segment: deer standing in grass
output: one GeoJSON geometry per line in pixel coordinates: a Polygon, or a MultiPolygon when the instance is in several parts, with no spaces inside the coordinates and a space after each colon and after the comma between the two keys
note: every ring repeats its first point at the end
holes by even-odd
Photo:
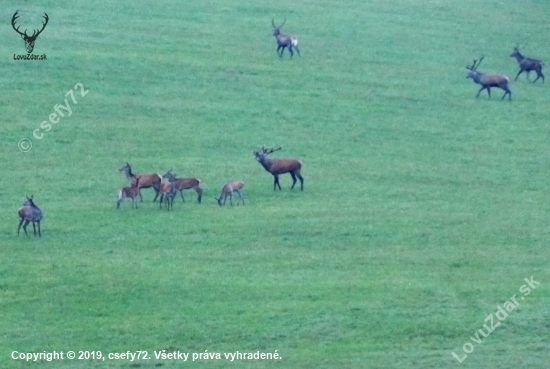
{"type": "Polygon", "coordinates": [[[281,189],[279,181],[279,174],[290,173],[293,181],[291,189],[293,189],[297,181],[296,177],[301,181],[301,190],[303,190],[303,184],[304,180],[300,173],[302,165],[302,161],[295,159],[271,159],[266,156],[271,153],[281,149],[282,147],[275,149],[269,149],[263,146],[253,153],[255,159],[270,173],[274,176],[274,189],[275,191],[278,185],[280,191],[281,189]]]}
{"type": "Polygon", "coordinates": [[[172,173],[172,169],[171,169],[163,175],[162,178],[166,178],[169,182],[163,182],[161,185],[161,189],[160,194],[161,192],[159,203],[159,208],[162,208],[163,201],[167,210],[173,210],[173,203],[174,199],[177,194],[177,188],[175,184],[175,173],[172,173]]]}
{"type": "Polygon", "coordinates": [[[532,82],[534,83],[541,77],[544,84],[544,76],[542,70],[545,65],[542,61],[534,59],[529,58],[525,58],[519,51],[519,46],[515,46],[513,51],[510,55],[510,57],[515,57],[519,64],[520,70],[517,75],[515,79],[516,80],[522,72],[527,72],[527,78],[529,81],[529,75],[531,71],[535,71],[537,74],[537,78],[532,82]]]}
{"type": "Polygon", "coordinates": [[[32,194],[30,198],[26,196],[27,200],[23,204],[23,205],[18,211],[20,219],[17,232],[19,236],[20,229],[22,225],[26,235],[28,235],[26,228],[30,221],[33,225],[34,235],[36,236],[37,232],[36,228],[38,228],[38,234],[40,238],[41,236],[40,222],[43,216],[42,211],[34,204],[33,199],[33,195],[32,194]]]}
{"type": "MultiPolygon", "coordinates": [[[[154,203],[160,194],[160,185],[162,181],[162,177],[157,173],[151,173],[149,174],[137,174],[140,178],[140,188],[138,193],[141,201],[142,201],[141,188],[148,188],[153,187],[155,193],[155,197],[153,201],[154,203]]],[[[118,171],[124,171],[125,174],[131,185],[134,186],[136,179],[136,175],[133,174],[130,164],[128,162],[118,171]]]]}
{"type": "Polygon", "coordinates": [[[182,198],[183,202],[185,202],[183,194],[183,191],[187,189],[194,189],[198,196],[197,199],[200,204],[201,202],[203,190],[200,188],[201,180],[197,178],[175,178],[174,182],[175,184],[176,191],[179,191],[182,198]]]}
{"type": "Polygon", "coordinates": [[[220,206],[225,205],[226,200],[229,195],[231,207],[233,205],[232,200],[232,196],[233,192],[237,192],[239,196],[239,200],[237,203],[238,206],[241,199],[244,206],[244,197],[242,193],[242,189],[244,186],[244,182],[237,180],[233,180],[226,183],[223,187],[219,198],[215,198],[220,206]],[[222,202],[223,199],[223,204],[222,202]]]}
{"type": "Polygon", "coordinates": [[[502,97],[503,100],[506,95],[510,96],[508,97],[511,102],[511,92],[509,88],[509,77],[503,75],[495,74],[484,74],[477,71],[477,68],[480,64],[484,57],[480,57],[479,63],[475,58],[472,66],[465,66],[469,71],[466,78],[471,78],[478,84],[482,86],[475,97],[479,97],[480,92],[484,89],[488,89],[487,90],[489,97],[491,97],[490,90],[491,87],[497,87],[506,91],[502,97]]]}
{"type": "Polygon", "coordinates": [[[137,176],[134,182],[131,187],[126,187],[120,188],[118,194],[117,209],[119,209],[122,202],[125,198],[130,198],[132,202],[132,208],[137,208],[136,198],[138,197],[140,189],[141,176],[137,176]]]}
{"type": "Polygon", "coordinates": [[[291,35],[281,33],[280,30],[282,26],[286,23],[286,19],[280,26],[276,26],[272,18],[273,35],[276,39],[278,47],[277,48],[277,53],[281,59],[285,48],[289,49],[291,59],[293,55],[293,47],[297,52],[299,56],[300,54],[298,46],[298,42],[297,38],[291,35]],[[280,54],[279,52],[280,49],[280,54]]]}

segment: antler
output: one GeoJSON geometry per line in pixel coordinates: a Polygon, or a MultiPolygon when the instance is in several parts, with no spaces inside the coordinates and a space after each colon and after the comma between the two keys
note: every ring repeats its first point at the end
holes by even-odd
{"type": "Polygon", "coordinates": [[[266,155],[282,149],[282,146],[280,146],[276,149],[268,149],[270,150],[264,149],[264,151],[266,155]]]}
{"type": "Polygon", "coordinates": [[[287,19],[285,17],[285,21],[278,27],[280,28],[285,24],[287,19]]]}
{"type": "Polygon", "coordinates": [[[26,33],[26,29],[24,34],[19,31],[19,27],[16,28],[15,25],[15,23],[18,17],[18,9],[14,14],[12,18],[12,19],[11,23],[14,30],[18,33],[23,36],[27,36],[26,33]]]}
{"type": "Polygon", "coordinates": [[[272,24],[273,28],[277,28],[275,25],[274,20],[272,17],[272,24]]]}
{"type": "Polygon", "coordinates": [[[31,38],[35,38],[43,31],[47,24],[49,20],[47,13],[45,13],[44,19],[45,17],[45,22],[44,22],[41,30],[37,32],[38,31],[34,31],[33,36],[32,34],[31,38]]]}

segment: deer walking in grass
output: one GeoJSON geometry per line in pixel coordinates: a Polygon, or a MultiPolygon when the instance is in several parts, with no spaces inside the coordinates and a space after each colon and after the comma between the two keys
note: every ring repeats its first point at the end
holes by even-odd
{"type": "Polygon", "coordinates": [[[203,190],[200,188],[201,180],[197,178],[175,178],[174,182],[175,184],[176,191],[179,191],[184,203],[185,201],[183,194],[183,191],[187,189],[194,189],[197,194],[197,199],[200,204],[201,202],[203,190]]]}
{"type": "Polygon", "coordinates": [[[293,189],[297,181],[296,177],[301,181],[301,190],[303,190],[303,185],[304,179],[301,174],[302,161],[295,159],[272,159],[268,158],[268,155],[275,151],[280,150],[282,147],[275,149],[269,149],[264,146],[253,152],[254,157],[264,168],[267,171],[274,176],[274,189],[275,191],[278,185],[280,191],[281,189],[279,181],[279,174],[289,173],[291,175],[293,182],[291,189],[293,189]]]}
{"type": "Polygon", "coordinates": [[[22,224],[26,235],[28,235],[26,228],[30,221],[31,223],[32,221],[34,234],[36,236],[37,232],[36,228],[38,228],[38,236],[41,237],[40,221],[42,220],[43,215],[41,210],[34,204],[33,199],[33,195],[32,194],[30,198],[26,196],[26,200],[23,205],[18,211],[20,219],[17,232],[19,236],[20,230],[22,224]]]}
{"type": "Polygon", "coordinates": [[[137,210],[137,205],[136,198],[138,197],[140,188],[141,176],[137,176],[134,182],[131,187],[126,187],[120,188],[119,192],[118,193],[117,209],[119,209],[122,202],[125,198],[130,198],[132,202],[132,208],[136,208],[137,210]]]}
{"type": "Polygon", "coordinates": [[[277,43],[277,54],[282,58],[283,53],[286,47],[290,53],[291,59],[293,55],[293,47],[297,52],[299,56],[300,54],[298,46],[298,39],[291,35],[285,34],[280,31],[281,27],[286,23],[286,19],[280,26],[276,26],[272,18],[273,35],[276,39],[277,43]]]}
{"type": "Polygon", "coordinates": [[[487,89],[489,97],[491,97],[490,90],[491,87],[497,87],[505,91],[504,95],[502,97],[503,100],[507,94],[511,102],[511,92],[509,88],[509,83],[510,79],[506,76],[497,74],[484,74],[477,71],[477,68],[480,64],[484,57],[480,57],[479,63],[476,59],[471,66],[465,66],[469,71],[466,78],[471,78],[478,84],[482,86],[475,97],[479,97],[482,90],[487,89]]]}
{"type": "Polygon", "coordinates": [[[515,46],[513,51],[510,55],[510,57],[515,57],[519,65],[520,69],[515,79],[517,82],[517,79],[522,72],[526,72],[527,78],[529,81],[529,76],[531,71],[535,71],[537,74],[537,78],[532,82],[534,83],[541,77],[544,84],[544,76],[542,70],[545,65],[545,63],[540,60],[533,59],[524,57],[520,52],[519,46],[515,46]]]}
{"type": "Polygon", "coordinates": [[[227,197],[229,197],[231,206],[233,206],[232,200],[232,196],[233,192],[237,192],[239,196],[239,200],[237,203],[238,206],[241,199],[244,207],[244,197],[242,193],[242,189],[244,186],[244,182],[237,180],[233,180],[226,183],[223,187],[219,198],[215,198],[220,206],[225,205],[227,197]],[[222,202],[223,199],[223,204],[222,202]]]}
{"type": "Polygon", "coordinates": [[[163,182],[161,185],[161,189],[160,194],[161,192],[159,203],[161,209],[163,201],[167,210],[173,210],[173,201],[177,194],[177,188],[175,182],[176,178],[174,172],[173,174],[171,169],[163,175],[162,178],[166,178],[169,182],[163,182]]]}
{"type": "MultiPolygon", "coordinates": [[[[162,181],[162,177],[156,173],[151,173],[149,174],[137,174],[140,178],[140,188],[138,193],[141,201],[142,201],[141,188],[148,188],[153,187],[155,194],[154,203],[160,194],[160,185],[162,181]]],[[[128,162],[118,171],[124,171],[125,174],[131,185],[134,186],[136,179],[136,175],[133,174],[130,164],[128,162]]]]}

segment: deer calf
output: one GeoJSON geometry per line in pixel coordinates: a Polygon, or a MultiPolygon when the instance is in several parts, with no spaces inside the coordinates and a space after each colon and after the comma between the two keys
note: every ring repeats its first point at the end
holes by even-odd
{"type": "Polygon", "coordinates": [[[531,71],[535,71],[537,74],[537,78],[532,82],[534,83],[541,77],[544,84],[544,76],[542,73],[542,68],[546,65],[542,61],[534,59],[529,58],[525,58],[519,51],[519,46],[515,46],[513,51],[510,55],[510,57],[515,57],[519,64],[520,70],[517,75],[515,79],[516,80],[522,72],[527,72],[527,78],[529,81],[529,75],[531,71]]]}
{"type": "Polygon", "coordinates": [[[478,84],[482,86],[475,97],[479,97],[480,92],[484,89],[488,89],[487,90],[489,97],[491,96],[490,91],[490,87],[497,87],[506,91],[502,97],[503,100],[506,95],[510,96],[508,97],[511,102],[511,92],[509,88],[509,77],[503,75],[495,74],[484,74],[477,71],[477,68],[480,64],[484,57],[480,57],[479,63],[476,59],[472,65],[473,66],[465,66],[469,71],[466,78],[471,78],[478,84]]]}
{"type": "Polygon", "coordinates": [[[282,26],[286,23],[286,19],[281,25],[277,27],[274,22],[274,19],[272,19],[273,35],[276,39],[278,47],[277,48],[277,53],[281,58],[286,47],[288,49],[291,55],[290,54],[291,59],[293,55],[293,47],[297,52],[299,56],[300,54],[298,46],[298,42],[297,38],[291,35],[281,33],[280,30],[282,26]],[[280,54],[279,52],[280,49],[280,54]]]}
{"type": "Polygon", "coordinates": [[[301,181],[301,190],[303,190],[303,184],[304,180],[300,173],[302,165],[302,161],[295,159],[271,159],[266,156],[271,153],[281,149],[282,147],[275,149],[267,149],[264,145],[258,150],[253,152],[254,157],[264,168],[267,171],[274,176],[274,189],[275,191],[278,185],[280,191],[281,189],[279,181],[279,174],[290,173],[293,183],[290,189],[293,189],[297,181],[296,177],[301,181]]]}
{"type": "Polygon", "coordinates": [[[40,222],[43,216],[42,211],[34,204],[33,199],[33,195],[32,194],[30,198],[26,197],[27,199],[22,206],[18,211],[20,219],[17,232],[19,235],[22,224],[26,235],[28,235],[26,228],[30,221],[33,225],[34,237],[37,233],[35,225],[36,223],[38,230],[38,234],[40,238],[41,236],[40,222]]]}
{"type": "Polygon", "coordinates": [[[166,210],[173,210],[173,202],[175,197],[177,193],[177,189],[175,183],[175,174],[171,173],[172,168],[161,177],[168,179],[168,182],[163,182],[161,185],[161,193],[159,203],[159,208],[161,208],[164,200],[166,210]]]}
{"type": "Polygon", "coordinates": [[[139,194],[141,177],[139,176],[135,179],[134,185],[133,183],[131,187],[124,187],[119,189],[118,194],[117,209],[119,209],[120,205],[125,198],[130,198],[132,202],[132,208],[136,208],[137,210],[137,205],[136,201],[135,201],[139,194]]]}
{"type": "MultiPolygon", "coordinates": [[[[242,200],[244,206],[244,197],[242,193],[242,188],[244,187],[244,183],[239,180],[234,180],[226,183],[223,187],[219,198],[215,198],[220,206],[225,205],[226,200],[229,195],[231,207],[233,205],[232,200],[232,196],[233,192],[237,192],[239,196],[239,200],[242,200]],[[223,204],[222,202],[223,199],[223,204]]],[[[239,205],[239,202],[236,203],[239,205]]]]}

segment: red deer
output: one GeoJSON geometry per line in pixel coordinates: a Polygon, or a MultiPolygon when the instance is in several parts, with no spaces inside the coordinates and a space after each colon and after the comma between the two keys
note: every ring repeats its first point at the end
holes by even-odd
{"type": "Polygon", "coordinates": [[[48,23],[49,18],[46,12],[44,16],[45,20],[42,27],[39,31],[35,29],[31,36],[27,35],[26,31],[23,33],[19,31],[19,27],[16,28],[16,24],[15,23],[18,18],[18,10],[13,15],[11,23],[14,30],[19,34],[20,34],[25,43],[25,47],[29,55],[33,51],[36,39],[41,33],[44,29],[48,23]]]}
{"type": "Polygon", "coordinates": [[[119,189],[118,194],[117,209],[119,209],[120,205],[125,198],[130,198],[132,202],[132,208],[136,208],[137,210],[137,204],[135,200],[139,194],[140,187],[139,186],[141,181],[141,177],[137,176],[135,181],[132,185],[131,187],[124,187],[119,189]]]}
{"type": "Polygon", "coordinates": [[[490,91],[490,87],[497,87],[504,90],[505,92],[502,98],[503,100],[506,95],[510,96],[508,97],[511,102],[511,92],[509,88],[509,77],[503,75],[495,74],[484,74],[477,71],[477,68],[480,64],[484,57],[480,57],[479,63],[476,59],[472,65],[473,66],[465,66],[469,71],[466,78],[472,78],[474,81],[482,86],[475,97],[479,97],[480,92],[484,89],[488,89],[487,90],[489,97],[491,96],[490,91]]]}
{"type": "Polygon", "coordinates": [[[302,165],[302,161],[295,159],[269,159],[267,155],[282,148],[282,147],[275,149],[268,149],[263,146],[259,150],[253,151],[254,158],[270,173],[274,176],[274,191],[278,185],[280,191],[281,189],[279,181],[279,174],[290,173],[293,181],[291,189],[293,189],[297,181],[296,176],[301,181],[301,190],[303,190],[303,184],[304,180],[300,173],[302,165]]]}
{"type": "Polygon", "coordinates": [[[33,199],[33,195],[32,194],[30,198],[26,197],[27,199],[22,206],[18,211],[19,216],[20,220],[17,232],[19,236],[20,229],[22,225],[26,235],[28,235],[26,228],[30,221],[33,225],[33,227],[35,237],[37,233],[35,224],[37,225],[39,238],[41,235],[40,222],[42,219],[43,215],[41,210],[34,204],[33,199]]]}
{"type": "Polygon", "coordinates": [[[298,42],[297,38],[291,35],[281,33],[280,30],[282,26],[286,23],[286,19],[280,26],[276,26],[272,18],[273,35],[276,39],[278,47],[277,48],[277,53],[281,58],[286,47],[288,47],[290,54],[291,59],[293,55],[293,47],[297,52],[299,56],[300,54],[298,46],[298,42]]]}
{"type": "Polygon", "coordinates": [[[523,71],[527,72],[527,78],[529,81],[529,75],[531,71],[536,71],[538,77],[532,82],[534,83],[541,77],[544,84],[544,76],[542,73],[542,68],[546,65],[542,61],[534,59],[529,58],[525,58],[519,51],[519,46],[515,46],[513,51],[510,55],[510,57],[515,57],[519,64],[520,70],[517,75],[515,81],[523,71]]]}
{"type": "Polygon", "coordinates": [[[179,191],[182,198],[184,203],[185,202],[183,194],[183,191],[187,189],[194,189],[198,195],[197,199],[200,204],[201,202],[203,190],[200,188],[201,180],[197,178],[175,178],[174,184],[175,182],[176,191],[179,191]]]}
{"type": "MultiPolygon", "coordinates": [[[[237,192],[240,200],[242,200],[244,206],[244,197],[242,193],[242,188],[244,187],[244,183],[239,180],[233,180],[226,183],[223,187],[219,198],[215,198],[220,206],[225,205],[226,200],[229,195],[231,207],[233,205],[232,200],[232,196],[233,192],[237,192]],[[223,199],[223,204],[222,202],[223,199]]],[[[239,202],[236,203],[239,205],[239,202]]]]}
{"type": "MultiPolygon", "coordinates": [[[[137,176],[140,176],[140,188],[139,193],[140,201],[142,201],[141,188],[148,188],[153,187],[155,193],[155,197],[153,201],[154,203],[160,194],[160,185],[162,181],[162,177],[156,173],[149,174],[137,174],[137,176]]],[[[119,171],[124,171],[127,178],[130,182],[131,186],[134,186],[136,179],[136,175],[133,174],[130,164],[126,162],[126,165],[119,169],[119,171]]]]}
{"type": "Polygon", "coordinates": [[[173,203],[174,199],[177,194],[177,189],[175,185],[175,173],[173,174],[171,169],[163,175],[162,178],[167,178],[169,182],[163,182],[161,185],[161,193],[159,203],[159,208],[161,208],[163,201],[167,210],[173,210],[173,203]]]}

